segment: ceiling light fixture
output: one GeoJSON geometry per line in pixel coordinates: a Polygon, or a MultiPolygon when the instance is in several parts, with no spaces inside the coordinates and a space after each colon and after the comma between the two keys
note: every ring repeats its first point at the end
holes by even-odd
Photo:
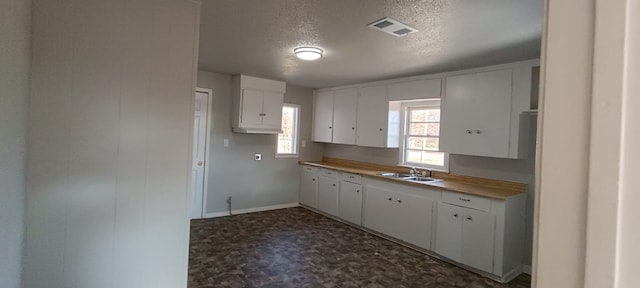
{"type": "Polygon", "coordinates": [[[322,57],[323,53],[323,50],[319,48],[313,47],[299,47],[294,49],[294,52],[297,57],[303,60],[311,61],[312,60],[316,60],[322,57]]]}

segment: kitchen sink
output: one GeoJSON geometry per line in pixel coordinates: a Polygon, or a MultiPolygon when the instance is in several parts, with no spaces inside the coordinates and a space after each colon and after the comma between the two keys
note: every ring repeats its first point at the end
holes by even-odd
{"type": "Polygon", "coordinates": [[[383,173],[379,174],[380,176],[399,179],[399,180],[403,180],[417,182],[429,182],[440,181],[441,179],[432,178],[430,177],[425,177],[415,176],[411,174],[403,173],[397,173],[390,172],[386,173],[383,173]]]}
{"type": "Polygon", "coordinates": [[[420,182],[430,182],[439,181],[442,179],[438,179],[429,177],[407,177],[402,179],[404,179],[404,180],[420,182]]]}
{"type": "Polygon", "coordinates": [[[383,173],[379,174],[380,176],[392,178],[403,178],[412,177],[412,175],[411,174],[399,173],[395,173],[389,172],[387,173],[383,173]]]}

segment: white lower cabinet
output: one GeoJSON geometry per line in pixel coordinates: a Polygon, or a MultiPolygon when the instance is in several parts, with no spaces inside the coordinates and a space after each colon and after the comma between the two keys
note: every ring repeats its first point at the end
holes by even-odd
{"type": "Polygon", "coordinates": [[[490,213],[457,206],[441,202],[438,206],[437,227],[435,251],[439,254],[450,259],[481,270],[486,272],[493,273],[494,248],[495,230],[495,216],[490,213]]]}
{"type": "Polygon", "coordinates": [[[321,173],[319,177],[318,188],[318,204],[317,209],[328,214],[336,216],[338,215],[338,186],[337,171],[332,170],[322,169],[321,173]]]}
{"type": "Polygon", "coordinates": [[[433,252],[448,259],[486,273],[496,280],[509,281],[519,274],[521,270],[525,242],[524,235],[524,217],[527,195],[523,193],[509,197],[503,200],[445,191],[365,177],[355,174],[320,168],[305,165],[302,172],[299,198],[300,203],[328,214],[402,241],[433,252]]]}
{"type": "Polygon", "coordinates": [[[449,259],[491,274],[495,275],[498,280],[507,281],[518,275],[520,271],[523,259],[524,243],[524,215],[526,204],[526,194],[519,194],[503,200],[487,198],[459,193],[444,191],[438,207],[434,249],[436,253],[449,259]]]}
{"type": "Polygon", "coordinates": [[[364,209],[364,226],[371,229],[425,249],[431,249],[431,244],[434,200],[439,198],[439,191],[423,188],[418,188],[406,185],[366,178],[364,209]]]}
{"type": "Polygon", "coordinates": [[[360,181],[360,176],[348,173],[342,173],[339,185],[339,207],[338,216],[344,220],[356,224],[361,225],[362,221],[362,208],[363,190],[360,181]]]}
{"type": "Polygon", "coordinates": [[[318,186],[318,173],[319,169],[316,167],[307,166],[303,166],[301,176],[299,196],[299,203],[300,203],[313,208],[317,208],[318,186]]]}

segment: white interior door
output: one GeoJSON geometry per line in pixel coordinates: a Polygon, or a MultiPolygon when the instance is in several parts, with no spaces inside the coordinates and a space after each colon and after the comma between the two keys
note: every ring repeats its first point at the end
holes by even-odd
{"type": "Polygon", "coordinates": [[[204,217],[204,208],[203,204],[205,183],[205,158],[207,145],[206,140],[207,133],[209,98],[209,93],[201,92],[196,92],[194,122],[193,147],[192,180],[192,195],[190,213],[190,219],[199,219],[204,217]]]}

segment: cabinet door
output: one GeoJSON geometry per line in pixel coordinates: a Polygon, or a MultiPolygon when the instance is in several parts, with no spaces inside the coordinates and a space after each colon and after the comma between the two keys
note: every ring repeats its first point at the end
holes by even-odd
{"type": "Polygon", "coordinates": [[[353,88],[349,89],[335,90],[333,118],[333,143],[344,144],[356,144],[356,117],[358,92],[357,88],[353,88]]]}
{"type": "Polygon", "coordinates": [[[388,109],[387,93],[386,86],[361,87],[357,103],[358,110],[357,115],[357,129],[356,127],[357,138],[356,142],[358,146],[381,147],[386,147],[386,141],[388,109]]]}
{"type": "Polygon", "coordinates": [[[365,217],[364,222],[364,226],[368,228],[385,234],[392,235],[394,223],[391,216],[393,212],[392,209],[393,199],[391,195],[392,192],[373,186],[366,186],[366,190],[364,210],[365,217]]]}
{"type": "Polygon", "coordinates": [[[318,183],[318,179],[317,181],[318,176],[314,173],[303,171],[301,177],[301,183],[299,195],[299,203],[315,208],[317,208],[317,201],[318,183]]]}
{"type": "Polygon", "coordinates": [[[262,126],[262,120],[263,96],[263,92],[258,90],[248,89],[242,89],[241,126],[248,127],[258,127],[262,126]]]}
{"type": "Polygon", "coordinates": [[[394,211],[391,216],[396,225],[393,225],[394,231],[390,235],[399,239],[420,247],[427,249],[431,249],[431,241],[433,201],[425,198],[412,195],[408,195],[401,193],[396,193],[393,195],[394,211]]]}
{"type": "Polygon", "coordinates": [[[314,98],[313,131],[312,140],[318,142],[325,142],[330,143],[332,142],[333,124],[334,93],[333,91],[323,91],[316,94],[314,98]]]}
{"type": "Polygon", "coordinates": [[[455,261],[461,261],[462,220],[462,208],[457,206],[447,204],[440,202],[438,205],[436,235],[435,249],[436,253],[455,261]]]}
{"type": "Polygon", "coordinates": [[[263,102],[263,110],[262,112],[263,116],[262,121],[262,125],[266,128],[281,128],[282,118],[283,94],[269,91],[264,91],[263,94],[264,95],[263,102]]]}
{"type": "Polygon", "coordinates": [[[342,180],[340,184],[339,195],[339,217],[347,221],[360,225],[362,221],[361,222],[362,204],[362,185],[348,182],[342,180]]]}
{"type": "Polygon", "coordinates": [[[462,232],[461,255],[461,262],[472,267],[491,273],[493,272],[494,245],[495,233],[495,216],[486,212],[463,208],[462,232]]]}
{"type": "Polygon", "coordinates": [[[443,96],[440,146],[443,151],[451,153],[505,158],[509,156],[509,143],[511,112],[512,69],[484,72],[447,77],[445,96],[443,96]]]}
{"type": "Polygon", "coordinates": [[[329,178],[324,176],[319,176],[318,197],[318,209],[328,214],[338,216],[337,206],[338,208],[338,180],[333,178],[329,178]]]}

